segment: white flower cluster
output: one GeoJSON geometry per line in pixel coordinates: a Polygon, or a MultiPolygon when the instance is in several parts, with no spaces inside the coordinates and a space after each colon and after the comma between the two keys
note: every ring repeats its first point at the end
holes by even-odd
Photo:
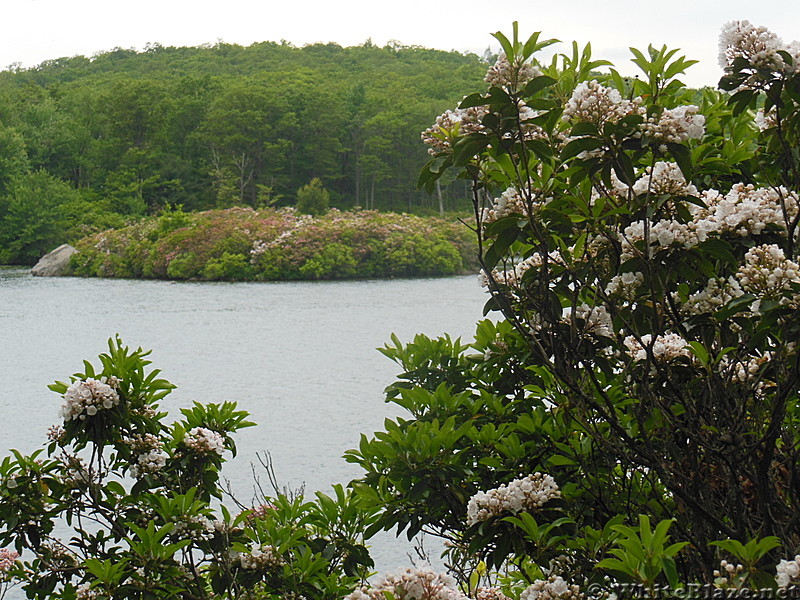
{"type": "MultiPolygon", "coordinates": [[[[656,243],[662,247],[668,247],[675,243],[679,244],[687,248],[691,248],[705,239],[707,233],[701,237],[692,227],[691,224],[684,224],[675,220],[667,219],[650,224],[650,244],[656,243]]],[[[635,243],[645,239],[645,221],[639,221],[631,224],[623,230],[621,259],[625,261],[638,255],[634,247],[635,243]]],[[[652,254],[653,248],[645,249],[652,254]]]]}
{"type": "Polygon", "coordinates": [[[467,135],[472,133],[481,132],[485,129],[482,123],[482,119],[489,111],[487,106],[476,106],[463,109],[457,109],[456,112],[460,117],[461,121],[460,130],[460,135],[467,135]]]}
{"type": "MultiPolygon", "coordinates": [[[[276,237],[266,241],[258,239],[254,241],[250,251],[251,263],[255,264],[257,259],[267,251],[273,248],[277,248],[286,247],[292,243],[292,239],[298,231],[302,231],[305,226],[314,222],[314,216],[307,214],[297,214],[295,207],[283,207],[277,210],[283,216],[285,220],[292,222],[292,227],[284,231],[276,237]]],[[[335,213],[337,209],[331,209],[331,213],[335,213]]]]}
{"type": "Polygon", "coordinates": [[[64,428],[60,425],[51,425],[48,429],[47,433],[47,437],[50,442],[55,442],[60,444],[65,438],[66,432],[64,428]]]}
{"type": "Polygon", "coordinates": [[[677,164],[672,162],[659,161],[652,167],[647,167],[641,177],[636,181],[632,187],[633,192],[637,195],[649,193],[657,195],[692,196],[698,196],[698,190],[694,185],[688,183],[677,164]]]}
{"type": "Polygon", "coordinates": [[[64,403],[61,408],[61,415],[66,422],[75,419],[83,420],[88,416],[95,416],[99,410],[110,409],[119,403],[119,396],[114,387],[118,387],[117,379],[111,378],[107,381],[90,379],[73,382],[68,388],[63,397],[64,403]]]}
{"type": "Polygon", "coordinates": [[[74,552],[58,538],[50,538],[42,541],[38,551],[39,556],[46,557],[48,568],[52,571],[60,570],[64,571],[74,568],[80,559],[76,553],[74,552]]]}
{"type": "Polygon", "coordinates": [[[467,509],[467,522],[470,526],[506,512],[514,513],[535,510],[554,498],[558,498],[561,494],[555,481],[551,476],[537,472],[525,478],[514,480],[507,484],[485,492],[478,492],[469,501],[467,509]]]}
{"type": "Polygon", "coordinates": [[[538,67],[529,63],[523,62],[522,57],[516,57],[513,64],[508,60],[505,54],[501,54],[498,58],[494,65],[489,68],[484,80],[491,86],[504,87],[512,89],[517,89],[523,86],[529,81],[542,74],[538,67]]]}
{"type": "Polygon", "coordinates": [[[591,307],[585,303],[576,307],[572,318],[585,321],[581,332],[586,333],[599,337],[614,338],[614,333],[612,319],[605,306],[600,305],[591,307]]]}
{"type": "MultiPolygon", "coordinates": [[[[548,132],[540,126],[532,121],[535,118],[541,114],[541,113],[527,106],[522,100],[518,100],[517,105],[520,123],[520,131],[522,138],[527,141],[534,140],[548,140],[548,132]]],[[[505,133],[504,139],[512,139],[515,135],[513,132],[505,133]]],[[[556,136],[562,143],[564,137],[562,133],[556,132],[556,136]]]]}
{"type": "Polygon", "coordinates": [[[283,565],[284,561],[280,555],[273,548],[266,546],[261,546],[252,549],[247,553],[240,553],[238,556],[241,567],[248,570],[267,570],[276,568],[283,565]]]}
{"type": "Polygon", "coordinates": [[[218,529],[219,521],[214,521],[203,515],[183,515],[179,517],[173,517],[172,521],[174,524],[173,534],[191,538],[197,540],[208,540],[214,537],[218,529]]]}
{"type": "Polygon", "coordinates": [[[644,110],[640,105],[641,101],[638,97],[632,101],[623,99],[619,91],[601,85],[595,80],[578,84],[564,108],[562,119],[567,122],[588,122],[599,126],[607,122],[615,123],[627,116],[633,114],[643,114],[644,110]]]}
{"type": "Polygon", "coordinates": [[[551,575],[547,580],[537,580],[523,591],[520,595],[520,600],[580,600],[584,597],[580,590],[579,586],[568,584],[561,576],[551,575]]]}
{"type": "Polygon", "coordinates": [[[575,557],[562,554],[554,557],[549,560],[547,569],[543,570],[543,573],[549,576],[574,570],[576,563],[575,557]]]}
{"type": "MultiPolygon", "coordinates": [[[[537,252],[517,263],[513,268],[504,270],[492,269],[492,278],[499,283],[514,288],[519,288],[523,277],[529,269],[541,267],[544,263],[543,256],[537,252]]],[[[564,265],[564,261],[560,254],[555,251],[551,251],[548,255],[548,264],[553,264],[564,265]]],[[[483,287],[488,287],[488,278],[482,271],[478,277],[479,284],[483,287]]]]}
{"type": "MultiPolygon", "coordinates": [[[[777,189],[763,188],[756,188],[751,184],[747,185],[740,183],[733,186],[726,196],[708,194],[704,198],[710,214],[706,218],[711,221],[713,230],[721,232],[734,232],[740,236],[757,235],[762,233],[770,224],[782,229],[786,229],[787,219],[792,220],[798,213],[798,196],[782,187],[777,189]],[[781,204],[781,197],[786,210],[786,217],[781,204]]],[[[698,216],[703,217],[702,211],[698,216]]]]}
{"type": "Polygon", "coordinates": [[[138,477],[143,474],[156,472],[160,470],[165,466],[167,457],[165,453],[154,450],[146,454],[142,454],[137,457],[137,464],[130,467],[130,472],[133,477],[138,477]]]}
{"type": "Polygon", "coordinates": [[[575,254],[575,246],[570,246],[568,249],[571,255],[579,259],[586,257],[598,258],[601,263],[607,264],[611,253],[615,247],[614,243],[604,231],[600,233],[588,235],[584,249],[583,256],[579,256],[575,254]]]}
{"type": "Polygon", "coordinates": [[[734,586],[738,583],[738,579],[741,577],[745,570],[743,565],[730,563],[725,560],[720,560],[720,568],[713,571],[713,575],[715,578],[714,582],[717,587],[726,588],[734,586]]]}
{"type": "Polygon", "coordinates": [[[794,559],[789,561],[785,560],[781,560],[776,567],[776,581],[779,588],[785,588],[794,583],[800,583],[800,555],[796,555],[794,559]]]}
{"type": "Polygon", "coordinates": [[[456,580],[449,575],[436,572],[428,564],[421,564],[412,568],[408,567],[396,573],[387,574],[373,586],[365,586],[358,588],[346,596],[344,600],[386,600],[386,592],[390,593],[397,600],[469,600],[467,596],[458,590],[456,580]]]}
{"type": "Polygon", "coordinates": [[[509,348],[508,344],[504,339],[502,335],[498,333],[494,339],[488,345],[484,353],[484,360],[489,361],[494,357],[508,352],[509,348]]]}
{"type": "Polygon", "coordinates": [[[225,438],[218,432],[206,428],[196,427],[189,430],[184,437],[184,444],[193,451],[199,454],[205,454],[216,453],[220,455],[224,453],[224,446],[225,438]]]}
{"type": "Polygon", "coordinates": [[[618,296],[626,300],[633,300],[636,296],[639,287],[644,281],[644,274],[641,272],[626,272],[612,277],[609,281],[604,291],[608,296],[618,296]]]}
{"type": "Polygon", "coordinates": [[[16,561],[19,557],[19,553],[14,550],[10,550],[6,548],[2,548],[0,551],[0,574],[3,574],[13,567],[16,561]]]}
{"type": "Polygon", "coordinates": [[[510,600],[499,588],[493,587],[479,587],[476,591],[475,596],[475,600],[510,600]]]}
{"type": "MultiPolygon", "coordinates": [[[[666,219],[650,224],[650,241],[664,247],[677,244],[690,249],[706,240],[712,234],[731,234],[744,237],[763,233],[770,226],[786,232],[788,219],[796,217],[798,210],[797,195],[782,188],[777,189],[759,188],[739,183],[733,186],[725,197],[714,189],[701,192],[700,197],[706,208],[690,204],[688,207],[693,219],[687,223],[666,219]],[[785,217],[783,207],[787,210],[785,217]]],[[[644,221],[631,223],[623,232],[622,247],[622,259],[626,260],[637,255],[632,245],[644,239],[644,221]]]]}
{"type": "MultiPolygon", "coordinates": [[[[482,121],[489,112],[489,108],[486,104],[461,109],[449,110],[437,117],[435,123],[421,133],[421,139],[428,147],[428,154],[435,155],[449,151],[458,137],[486,131],[482,121]]],[[[517,100],[517,108],[521,126],[520,133],[523,139],[527,140],[548,138],[544,129],[531,121],[540,114],[528,106],[521,100],[517,100]]],[[[250,252],[263,253],[265,249],[271,246],[274,242],[262,248],[265,242],[258,242],[250,252]]],[[[511,139],[515,134],[506,132],[505,137],[511,139]]]]}
{"type": "Polygon", "coordinates": [[[628,353],[635,362],[641,362],[646,360],[648,355],[647,348],[652,347],[652,353],[654,361],[663,362],[669,362],[679,357],[691,357],[691,353],[687,347],[687,341],[677,333],[668,333],[656,336],[654,342],[651,334],[646,334],[641,337],[641,343],[633,336],[626,337],[623,342],[628,350],[628,353]]]}
{"type": "Polygon", "coordinates": [[[250,251],[251,262],[255,261],[258,257],[262,255],[268,250],[281,247],[286,242],[292,238],[296,230],[294,228],[281,233],[273,239],[265,241],[261,240],[255,240],[250,251]]]}
{"type": "Polygon", "coordinates": [[[672,109],[665,109],[659,116],[653,115],[648,117],[640,127],[642,137],[660,144],[671,143],[681,143],[690,139],[701,139],[705,131],[705,117],[699,113],[699,108],[694,105],[685,105],[672,109]]]}
{"type": "MultiPolygon", "coordinates": [[[[706,286],[702,289],[689,296],[686,301],[680,308],[682,313],[689,315],[696,315],[713,313],[720,309],[734,298],[743,295],[744,292],[736,279],[732,277],[725,281],[714,278],[708,279],[706,286]]],[[[673,299],[678,300],[678,293],[673,293],[673,299]]]]}
{"type": "Polygon", "coordinates": [[[758,109],[755,115],[755,122],[761,132],[777,126],[777,114],[773,106],[766,114],[762,108],[758,109]]]}
{"type": "Polygon", "coordinates": [[[751,357],[744,362],[729,360],[727,354],[720,363],[720,371],[727,371],[731,372],[731,379],[736,382],[741,383],[747,383],[757,378],[763,366],[769,362],[775,356],[772,352],[767,351],[763,355],[751,357]]]}
{"type": "Polygon", "coordinates": [[[610,179],[610,186],[607,187],[602,181],[598,181],[592,188],[590,200],[590,205],[594,205],[597,199],[601,197],[609,198],[621,201],[627,201],[630,195],[631,187],[619,179],[616,174],[612,171],[610,179]]]}
{"type": "Polygon", "coordinates": [[[421,138],[424,143],[429,146],[428,153],[434,155],[450,150],[455,137],[483,131],[482,119],[488,112],[488,108],[484,106],[476,106],[463,109],[459,108],[447,111],[438,117],[433,125],[421,133],[421,138]]]}
{"type": "Polygon", "coordinates": [[[756,27],[746,20],[729,22],[723,26],[719,42],[719,63],[722,68],[731,67],[734,60],[741,57],[748,61],[753,68],[768,69],[775,72],[797,72],[800,55],[800,48],[796,42],[787,45],[775,34],[764,27],[756,27]],[[789,66],[778,52],[782,50],[787,52],[792,56],[794,64],[789,66]]]}
{"type": "Polygon", "coordinates": [[[259,505],[254,507],[248,511],[246,516],[247,520],[262,519],[267,517],[271,512],[275,510],[275,506],[271,503],[267,502],[267,503],[259,505]]]}
{"type": "Polygon", "coordinates": [[[760,298],[778,300],[783,304],[795,306],[800,298],[797,292],[792,293],[790,299],[786,297],[788,292],[792,292],[794,287],[800,286],[800,265],[786,258],[782,249],[774,244],[765,244],[750,249],[745,256],[745,263],[739,269],[736,274],[743,290],[760,298]]]}
{"type": "Polygon", "coordinates": [[[94,589],[92,589],[89,583],[84,583],[77,586],[75,590],[75,596],[76,600],[95,600],[101,598],[101,593],[94,589]]]}
{"type": "Polygon", "coordinates": [[[483,222],[488,224],[512,214],[519,214],[524,216],[528,216],[526,201],[516,188],[510,186],[497,198],[493,199],[491,208],[483,210],[481,216],[483,222]]]}
{"type": "Polygon", "coordinates": [[[64,477],[62,481],[66,487],[75,488],[87,487],[96,477],[96,473],[87,467],[83,459],[77,456],[70,455],[66,453],[63,453],[58,457],[63,466],[64,477]]]}
{"type": "MultiPolygon", "coordinates": [[[[201,525],[197,535],[205,539],[211,539],[218,534],[229,536],[233,534],[242,533],[243,527],[238,524],[234,524],[235,520],[231,522],[227,522],[222,519],[217,519],[211,520],[204,517],[200,519],[192,519],[196,524],[201,525]]],[[[238,555],[234,558],[238,560],[238,555]]]]}
{"type": "Polygon", "coordinates": [[[429,146],[428,153],[434,155],[448,150],[452,147],[451,138],[458,134],[461,119],[461,115],[456,111],[449,110],[437,117],[435,122],[432,126],[421,133],[421,138],[424,143],[429,146]]]}
{"type": "Polygon", "coordinates": [[[136,461],[130,468],[130,472],[133,477],[137,478],[145,474],[157,472],[165,466],[167,458],[167,454],[163,451],[164,443],[158,436],[148,433],[143,434],[136,434],[132,437],[127,437],[123,439],[124,443],[130,446],[136,461]]]}
{"type": "MultiPolygon", "coordinates": [[[[494,269],[491,272],[491,278],[498,283],[514,287],[518,286],[519,282],[515,272],[513,269],[502,270],[494,269]]],[[[479,285],[485,288],[489,288],[489,284],[490,280],[485,271],[481,270],[478,274],[477,280],[479,285]]]]}
{"type": "Polygon", "coordinates": [[[519,99],[516,103],[519,116],[519,120],[523,122],[533,119],[542,114],[525,104],[523,100],[519,99]]]}

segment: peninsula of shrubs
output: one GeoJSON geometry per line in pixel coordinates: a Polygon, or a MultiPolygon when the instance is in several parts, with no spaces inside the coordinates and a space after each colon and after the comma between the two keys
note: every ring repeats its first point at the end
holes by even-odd
{"type": "Polygon", "coordinates": [[[236,207],[194,213],[172,210],[119,229],[106,230],[84,238],[75,244],[78,251],[72,259],[71,274],[82,276],[192,280],[246,281],[434,276],[452,275],[476,270],[474,236],[464,224],[439,218],[363,210],[343,211],[333,209],[321,215],[302,214],[292,208],[256,210],[252,208],[236,207]]]}

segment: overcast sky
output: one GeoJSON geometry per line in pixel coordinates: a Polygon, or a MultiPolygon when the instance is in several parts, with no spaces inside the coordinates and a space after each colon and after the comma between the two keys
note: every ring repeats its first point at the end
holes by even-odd
{"type": "Polygon", "coordinates": [[[628,62],[628,46],[646,48],[648,43],[681,48],[688,57],[702,61],[690,69],[685,81],[692,86],[715,84],[721,74],[716,60],[719,28],[728,21],[746,19],[769,28],[787,41],[800,38],[800,0],[672,0],[668,2],[641,0],[524,0],[520,1],[476,0],[441,2],[434,0],[279,0],[0,0],[0,69],[17,62],[28,68],[48,59],[77,55],[88,56],[117,47],[143,49],[146,43],[156,42],[166,46],[193,46],[221,41],[246,45],[259,41],[288,41],[298,46],[318,42],[336,42],[345,46],[361,44],[369,38],[380,46],[393,39],[403,44],[480,53],[488,46],[498,47],[489,33],[499,30],[509,33],[512,20],[518,20],[523,34],[539,30],[547,36],[567,41],[592,42],[595,57],[611,59],[623,71],[633,72],[628,62]]]}

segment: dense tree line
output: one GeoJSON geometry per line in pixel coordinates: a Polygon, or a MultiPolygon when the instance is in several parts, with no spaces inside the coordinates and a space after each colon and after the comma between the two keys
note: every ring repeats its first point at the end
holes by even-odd
{"type": "Polygon", "coordinates": [[[427,155],[418,135],[432,115],[452,105],[482,78],[486,64],[477,56],[390,44],[381,48],[369,42],[347,49],[334,44],[316,44],[298,48],[286,43],[263,42],[246,47],[223,43],[191,49],[148,45],[144,51],[117,49],[88,58],[81,56],[51,60],[29,69],[12,67],[0,73],[0,262],[30,262],[57,243],[175,205],[191,211],[242,205],[256,207],[294,205],[298,189],[318,177],[330,193],[330,205],[345,208],[356,206],[399,211],[438,211],[462,208],[467,196],[463,182],[448,182],[433,197],[415,190],[416,176],[427,155]]]}

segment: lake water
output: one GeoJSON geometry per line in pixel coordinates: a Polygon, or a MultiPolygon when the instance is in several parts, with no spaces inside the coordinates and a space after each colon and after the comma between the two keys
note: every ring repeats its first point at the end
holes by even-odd
{"type": "MultiPolygon", "coordinates": [[[[0,269],[0,451],[4,456],[11,447],[28,453],[42,446],[48,426],[58,422],[61,399],[45,386],[82,369],[83,358],[98,364],[96,356],[107,349],[107,339],[118,333],[127,345],[152,349],[153,366],[178,387],[161,405],[173,415],[193,401],[210,402],[236,401],[259,426],[243,430],[236,436],[239,453],[222,471],[236,494],[249,502],[253,490],[251,466],[259,452],[270,451],[279,484],[328,492],[331,483],[346,483],[361,473],[341,458],[344,451],[357,446],[360,434],[380,430],[385,417],[399,415],[402,409],[384,402],[382,391],[400,369],[376,350],[395,332],[402,341],[410,341],[417,332],[436,337],[444,333],[470,340],[486,299],[474,276],[435,279],[268,283],[192,283],[64,278],[34,278],[22,269],[0,269]]],[[[407,565],[408,546],[394,542],[387,534],[373,541],[378,569],[385,570],[407,565]]]]}

